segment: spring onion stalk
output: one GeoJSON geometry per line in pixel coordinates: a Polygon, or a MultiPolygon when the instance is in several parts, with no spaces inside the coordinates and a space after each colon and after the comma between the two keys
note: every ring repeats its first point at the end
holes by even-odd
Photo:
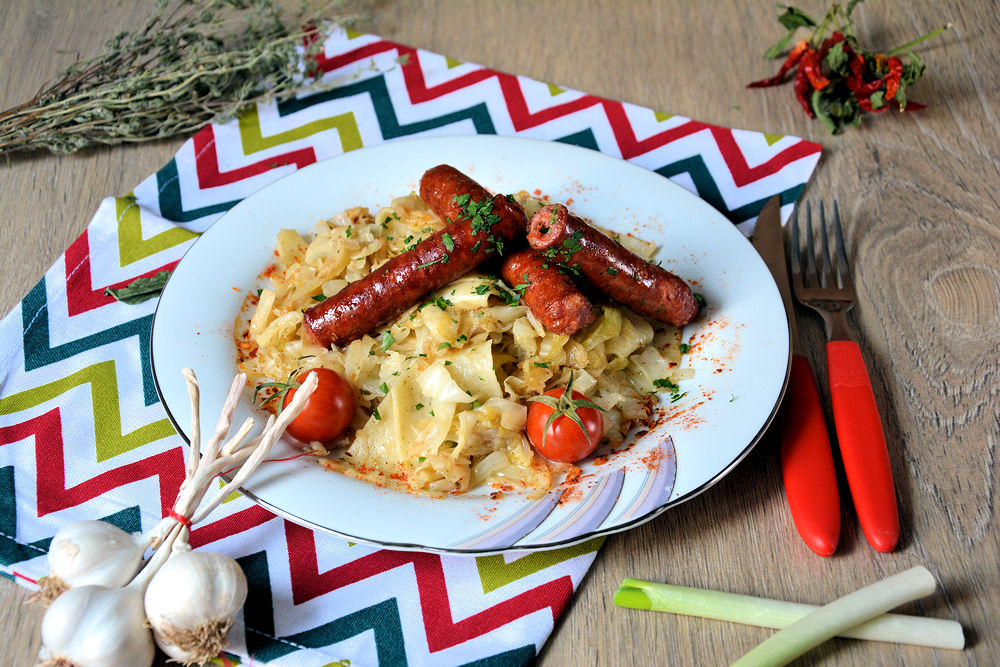
{"type": "MultiPolygon", "coordinates": [[[[695,588],[650,582],[627,578],[615,594],[614,601],[618,606],[688,615],[779,629],[785,628],[818,608],[817,606],[695,588]]],[[[965,646],[962,626],[956,621],[895,614],[884,614],[869,621],[842,631],[836,636],[960,650],[965,646]]]]}
{"type": "Polygon", "coordinates": [[[934,592],[936,585],[933,575],[924,567],[917,566],[846,595],[816,610],[784,629],[779,631],[733,663],[733,667],[745,667],[765,665],[779,666],[784,665],[830,638],[849,628],[871,619],[899,605],[927,596],[934,592]]]}

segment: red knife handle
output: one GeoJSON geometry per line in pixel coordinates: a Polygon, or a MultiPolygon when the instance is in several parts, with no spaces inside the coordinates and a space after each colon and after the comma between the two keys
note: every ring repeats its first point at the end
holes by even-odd
{"type": "Polygon", "coordinates": [[[829,438],[813,373],[807,359],[801,356],[793,356],[789,384],[781,414],[781,466],[786,494],[793,520],[800,535],[809,548],[821,556],[831,556],[835,550],[840,536],[840,509],[838,492],[829,438]]]}
{"type": "Polygon", "coordinates": [[[880,417],[868,374],[858,345],[852,341],[839,340],[827,343],[828,372],[834,418],[841,456],[860,525],[868,541],[877,552],[890,552],[897,546],[899,535],[899,523],[897,505],[891,467],[880,417]]]}

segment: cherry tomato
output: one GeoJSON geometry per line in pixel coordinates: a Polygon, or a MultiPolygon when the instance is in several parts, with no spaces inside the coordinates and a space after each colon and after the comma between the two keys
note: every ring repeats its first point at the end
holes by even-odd
{"type": "Polygon", "coordinates": [[[586,457],[596,448],[603,434],[603,419],[600,408],[583,406],[592,404],[581,392],[571,391],[571,399],[564,397],[565,389],[557,388],[548,391],[541,397],[532,400],[528,408],[526,432],[531,443],[542,455],[553,461],[570,463],[578,461],[586,457]],[[573,410],[585,426],[585,432],[569,415],[573,410]],[[554,412],[559,413],[550,424],[546,426],[554,412]]]}
{"type": "MultiPolygon", "coordinates": [[[[307,400],[304,409],[287,427],[287,433],[299,440],[305,442],[317,441],[326,443],[341,434],[352,420],[356,403],[353,388],[339,373],[326,368],[315,368],[307,371],[295,379],[300,384],[309,374],[315,374],[318,379],[317,387],[307,400]]],[[[289,389],[283,402],[283,408],[288,406],[295,393],[295,389],[289,389]]]]}

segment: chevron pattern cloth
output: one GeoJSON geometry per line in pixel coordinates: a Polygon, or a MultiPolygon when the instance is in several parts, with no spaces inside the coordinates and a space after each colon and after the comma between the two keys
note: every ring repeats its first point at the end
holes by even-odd
{"type": "MultiPolygon", "coordinates": [[[[46,573],[44,553],[54,533],[67,522],[100,517],[132,532],[150,528],[169,510],[184,472],[182,441],[167,420],[152,382],[149,345],[155,299],[132,306],[116,302],[103,291],[174,267],[196,237],[237,202],[284,175],[319,160],[390,140],[429,135],[498,134],[567,142],[617,156],[660,173],[701,196],[747,232],[766,200],[778,193],[787,213],[819,160],[820,146],[797,138],[728,129],[510,75],[366,35],[337,31],[328,37],[320,64],[334,87],[287,102],[258,106],[231,123],[207,126],[181,147],[175,158],[125,196],[104,199],[87,229],[0,325],[0,574],[30,585],[46,573]]],[[[532,661],[595,557],[601,539],[560,550],[498,556],[466,557],[391,551],[348,543],[280,519],[236,494],[193,531],[192,544],[231,555],[242,564],[250,583],[249,600],[231,635],[225,662],[285,665],[520,665],[532,661]]]]}

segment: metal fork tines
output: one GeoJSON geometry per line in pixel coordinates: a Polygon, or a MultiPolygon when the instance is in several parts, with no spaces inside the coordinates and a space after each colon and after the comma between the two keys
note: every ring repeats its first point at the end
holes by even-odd
{"type": "Polygon", "coordinates": [[[790,248],[791,270],[794,293],[799,302],[813,309],[822,316],[829,340],[847,340],[851,338],[847,326],[846,314],[854,305],[856,297],[847,257],[837,202],[833,201],[832,227],[836,253],[836,262],[831,255],[828,229],[823,202],[819,203],[819,244],[814,243],[814,228],[810,203],[806,201],[806,212],[805,249],[801,247],[797,207],[793,213],[790,228],[790,248]]]}

